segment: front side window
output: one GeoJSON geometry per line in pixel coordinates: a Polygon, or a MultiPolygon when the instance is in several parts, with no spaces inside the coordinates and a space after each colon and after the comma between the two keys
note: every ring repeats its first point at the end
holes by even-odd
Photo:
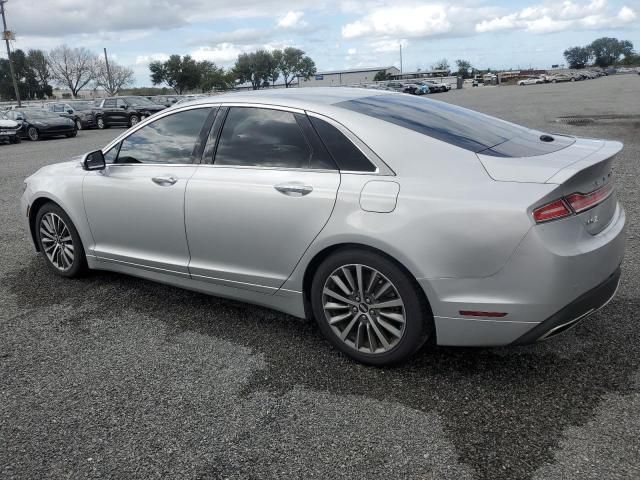
{"type": "Polygon", "coordinates": [[[292,112],[250,107],[232,107],[228,113],[219,139],[214,164],[221,165],[292,168],[308,168],[311,156],[311,150],[292,112]]]}
{"type": "Polygon", "coordinates": [[[202,128],[212,108],[208,107],[194,109],[180,112],[160,118],[136,131],[122,141],[115,163],[148,163],[159,164],[192,163],[195,148],[198,142],[202,128]]]}
{"type": "Polygon", "coordinates": [[[127,106],[126,102],[124,100],[120,99],[118,99],[116,105],[117,108],[122,108],[127,106]]]}

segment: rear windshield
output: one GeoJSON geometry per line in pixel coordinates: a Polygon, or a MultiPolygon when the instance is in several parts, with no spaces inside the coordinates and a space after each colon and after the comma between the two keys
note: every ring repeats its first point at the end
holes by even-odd
{"type": "Polygon", "coordinates": [[[487,155],[507,157],[517,157],[541,155],[567,147],[575,141],[571,138],[549,135],[470,110],[443,102],[403,94],[401,95],[376,95],[337,103],[336,106],[351,110],[404,127],[467,150],[487,155]]]}

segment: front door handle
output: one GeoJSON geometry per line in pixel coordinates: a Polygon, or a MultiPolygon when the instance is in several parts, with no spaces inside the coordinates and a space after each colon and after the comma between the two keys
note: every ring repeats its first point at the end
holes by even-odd
{"type": "Polygon", "coordinates": [[[291,196],[303,196],[308,194],[312,192],[314,188],[310,185],[306,185],[297,183],[286,183],[284,184],[275,185],[274,188],[278,191],[286,195],[291,196]]]}
{"type": "Polygon", "coordinates": [[[151,180],[155,183],[161,186],[170,186],[175,184],[178,180],[179,179],[173,176],[161,176],[159,177],[153,177],[151,180]]]}

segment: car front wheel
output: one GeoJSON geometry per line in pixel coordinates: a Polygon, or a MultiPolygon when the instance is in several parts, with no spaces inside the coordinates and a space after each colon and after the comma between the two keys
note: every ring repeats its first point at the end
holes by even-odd
{"type": "Polygon", "coordinates": [[[132,127],[138,124],[140,120],[140,119],[137,115],[133,115],[130,117],[129,126],[132,127]]]}
{"type": "Polygon", "coordinates": [[[414,279],[393,261],[380,254],[366,250],[344,249],[330,256],[318,268],[313,279],[310,295],[314,315],[324,336],[338,349],[361,363],[380,366],[401,362],[417,351],[429,337],[433,329],[433,320],[427,303],[414,279]]]}
{"type": "Polygon", "coordinates": [[[76,124],[76,130],[82,130],[82,122],[78,119],[77,118],[75,122],[76,124]]]}
{"type": "Polygon", "coordinates": [[[73,224],[65,212],[57,205],[53,203],[46,203],[37,213],[34,226],[39,247],[48,265],[56,274],[66,277],[77,277],[84,273],[87,269],[85,254],[79,235],[73,224]]]}
{"type": "Polygon", "coordinates": [[[96,125],[98,129],[105,129],[106,127],[103,117],[97,117],[96,121],[96,125]]]}

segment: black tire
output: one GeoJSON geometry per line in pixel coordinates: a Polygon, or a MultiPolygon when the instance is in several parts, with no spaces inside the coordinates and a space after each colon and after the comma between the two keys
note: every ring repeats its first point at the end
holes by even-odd
{"type": "Polygon", "coordinates": [[[132,127],[136,125],[140,122],[140,117],[137,115],[131,115],[129,118],[129,127],[132,127]]]}
{"type": "Polygon", "coordinates": [[[88,271],[85,253],[80,237],[74,225],[64,210],[54,203],[50,202],[43,205],[37,212],[33,228],[35,232],[40,252],[51,270],[58,275],[69,278],[80,277],[88,271]],[[73,261],[67,270],[62,270],[54,265],[45,252],[43,241],[44,235],[40,234],[43,218],[49,213],[55,214],[63,220],[68,229],[71,236],[73,248],[73,261]]]}
{"type": "Polygon", "coordinates": [[[555,83],[557,83],[557,81],[558,80],[554,79],[550,82],[555,83]]]}
{"type": "Polygon", "coordinates": [[[570,80],[571,82],[575,82],[577,80],[575,78],[571,78],[570,80]]]}
{"type": "Polygon", "coordinates": [[[433,317],[419,286],[410,274],[392,260],[380,254],[364,249],[349,249],[338,250],[323,261],[314,274],[310,292],[310,298],[314,316],[323,334],[334,347],[360,363],[377,366],[391,365],[404,361],[421,348],[434,331],[433,317]],[[369,353],[359,350],[341,340],[330,325],[323,306],[323,299],[325,284],[329,278],[339,267],[359,264],[376,270],[390,281],[397,291],[404,306],[405,321],[403,334],[393,347],[381,353],[369,353]]]}
{"type": "Polygon", "coordinates": [[[107,128],[107,127],[102,116],[98,116],[96,119],[96,127],[99,129],[103,129],[107,128]]]}
{"type": "Polygon", "coordinates": [[[29,127],[27,131],[28,138],[32,141],[36,141],[39,140],[40,136],[38,130],[34,127],[29,127]]]}
{"type": "Polygon", "coordinates": [[[21,140],[19,136],[16,135],[12,137],[9,137],[9,143],[12,144],[17,144],[21,142],[21,140]]]}
{"type": "Polygon", "coordinates": [[[76,137],[77,135],[77,130],[75,130],[71,133],[66,134],[66,137],[69,138],[76,137]]]}

